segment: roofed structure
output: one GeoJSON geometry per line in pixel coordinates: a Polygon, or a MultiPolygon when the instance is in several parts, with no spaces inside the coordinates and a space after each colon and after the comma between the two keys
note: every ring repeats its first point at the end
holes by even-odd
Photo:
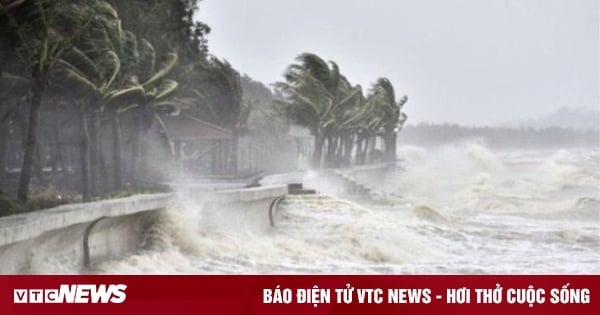
{"type": "Polygon", "coordinates": [[[196,118],[188,115],[181,115],[177,116],[166,116],[162,117],[168,136],[171,141],[191,141],[214,140],[225,140],[234,139],[234,135],[232,131],[221,127],[196,118]]]}

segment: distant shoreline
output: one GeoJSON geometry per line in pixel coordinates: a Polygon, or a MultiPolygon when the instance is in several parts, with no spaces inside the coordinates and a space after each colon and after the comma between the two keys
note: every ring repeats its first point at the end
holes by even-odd
{"type": "Polygon", "coordinates": [[[600,131],[591,129],[581,130],[558,128],[560,127],[539,128],[523,127],[519,128],[505,127],[468,127],[451,124],[420,124],[418,125],[406,125],[400,134],[398,140],[400,145],[435,146],[470,139],[476,139],[484,142],[492,148],[561,148],[565,147],[572,148],[600,148],[600,131]]]}

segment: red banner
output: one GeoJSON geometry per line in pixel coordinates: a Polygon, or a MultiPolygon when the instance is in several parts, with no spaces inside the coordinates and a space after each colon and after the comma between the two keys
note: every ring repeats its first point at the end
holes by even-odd
{"type": "Polygon", "coordinates": [[[435,314],[598,314],[600,303],[595,295],[600,294],[600,276],[0,276],[0,308],[3,314],[225,314],[435,314]]]}

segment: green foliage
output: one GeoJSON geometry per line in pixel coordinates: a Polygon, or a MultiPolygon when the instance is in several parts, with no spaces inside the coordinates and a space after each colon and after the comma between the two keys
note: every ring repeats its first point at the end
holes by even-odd
{"type": "Polygon", "coordinates": [[[276,88],[283,96],[283,100],[276,101],[290,120],[299,125],[309,128],[316,138],[313,162],[317,168],[321,164],[323,146],[327,146],[326,159],[336,159],[336,164],[347,163],[353,150],[354,136],[364,158],[366,147],[370,141],[372,157],[376,157],[373,137],[383,135],[386,147],[385,158],[390,161],[395,160],[395,131],[408,118],[400,111],[407,100],[406,96],[397,102],[394,87],[388,79],[381,78],[374,84],[368,97],[364,97],[361,86],[353,86],[342,73],[335,62],[327,62],[315,54],[303,53],[296,58],[296,63],[290,65],[284,75],[284,81],[276,84],[276,88]]]}
{"type": "Polygon", "coordinates": [[[396,96],[394,88],[391,82],[386,78],[379,78],[373,86],[368,100],[373,104],[377,117],[377,121],[376,126],[383,128],[386,130],[392,130],[398,126],[400,122],[402,108],[408,99],[405,95],[396,103],[396,96]]]}
{"type": "Polygon", "coordinates": [[[34,211],[56,207],[61,205],[70,203],[78,201],[77,197],[73,195],[69,195],[64,193],[59,192],[54,186],[49,186],[43,190],[35,193],[31,195],[31,196],[21,211],[34,211]]]}
{"type": "Polygon", "coordinates": [[[117,199],[129,197],[136,195],[143,194],[151,194],[164,192],[163,190],[157,189],[139,189],[131,187],[126,189],[125,189],[111,193],[104,197],[107,199],[117,199]]]}
{"type": "Polygon", "coordinates": [[[361,86],[352,86],[346,78],[340,72],[338,65],[332,61],[328,63],[315,54],[303,53],[296,58],[297,63],[290,66],[284,76],[286,82],[280,82],[275,86],[284,94],[285,100],[279,102],[283,107],[289,118],[299,125],[307,127],[316,135],[321,133],[329,134],[340,128],[348,127],[362,111],[360,109],[364,103],[361,86]]]}
{"type": "Polygon", "coordinates": [[[186,63],[194,60],[198,55],[207,56],[208,50],[206,36],[210,31],[210,27],[201,22],[195,21],[194,16],[198,9],[200,0],[109,0],[120,14],[124,28],[130,30],[140,38],[144,38],[154,45],[158,54],[163,54],[176,50],[186,63]]]}
{"type": "Polygon", "coordinates": [[[189,81],[193,86],[191,95],[195,100],[195,106],[191,111],[197,116],[202,119],[213,122],[224,127],[234,131],[236,133],[240,133],[245,131],[250,108],[250,104],[243,99],[243,91],[240,74],[227,61],[212,57],[206,62],[197,62],[189,73],[189,81]]]}
{"type": "Polygon", "coordinates": [[[21,206],[20,202],[18,200],[14,199],[9,196],[5,195],[1,190],[0,193],[0,217],[15,214],[17,213],[21,206]]]}
{"type": "Polygon", "coordinates": [[[80,198],[74,194],[64,193],[66,192],[60,192],[53,186],[48,186],[46,188],[31,195],[27,202],[23,203],[4,194],[0,190],[0,216],[5,216],[35,211],[52,208],[66,204],[80,201],[80,198]]]}
{"type": "MultiPolygon", "coordinates": [[[[177,113],[181,111],[231,130],[238,136],[248,133],[272,136],[286,133],[291,122],[308,127],[316,137],[319,148],[326,146],[329,154],[340,155],[342,144],[354,141],[354,137],[372,137],[393,131],[407,119],[401,110],[407,98],[397,100],[391,81],[381,78],[371,88],[369,96],[364,95],[362,87],[351,84],[335,62],[324,60],[315,54],[307,53],[299,55],[285,73],[283,82],[277,83],[273,92],[261,83],[241,75],[228,61],[208,56],[206,36],[211,30],[207,25],[193,20],[200,0],[0,0],[0,58],[17,62],[0,66],[0,104],[5,114],[5,104],[17,104],[19,100],[38,100],[37,104],[47,104],[56,100],[82,110],[80,118],[82,151],[86,150],[87,141],[98,146],[98,139],[105,137],[103,124],[110,118],[113,137],[113,164],[121,164],[120,113],[129,112],[123,121],[134,123],[123,130],[130,133],[124,140],[144,144],[143,134],[154,126],[165,129],[160,115],[177,113]],[[41,99],[44,93],[56,99],[41,99]]],[[[50,206],[54,200],[50,191],[45,195],[33,196],[37,203],[26,207],[50,206]]],[[[33,161],[34,141],[27,141],[29,161],[33,161]]],[[[131,165],[139,162],[133,156],[131,165]]],[[[120,184],[116,184],[114,190],[120,190],[120,184]]],[[[132,149],[132,156],[140,153],[132,149]]]]}

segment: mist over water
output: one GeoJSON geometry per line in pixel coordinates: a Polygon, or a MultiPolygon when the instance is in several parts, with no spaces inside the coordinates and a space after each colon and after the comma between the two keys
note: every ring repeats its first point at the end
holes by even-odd
{"type": "Polygon", "coordinates": [[[167,212],[165,219],[150,234],[153,245],[139,254],[121,260],[102,263],[93,270],[100,273],[217,274],[325,273],[329,274],[392,273],[428,273],[591,274],[600,272],[600,151],[596,149],[558,150],[518,150],[492,151],[479,142],[465,141],[434,148],[403,146],[397,149],[402,166],[375,178],[354,177],[355,181],[371,189],[372,198],[350,198],[311,171],[303,177],[305,186],[317,188],[320,194],[305,196],[288,196],[277,212],[275,229],[262,229],[234,217],[242,215],[236,209],[204,209],[189,196],[182,196],[180,204],[167,212]]]}

